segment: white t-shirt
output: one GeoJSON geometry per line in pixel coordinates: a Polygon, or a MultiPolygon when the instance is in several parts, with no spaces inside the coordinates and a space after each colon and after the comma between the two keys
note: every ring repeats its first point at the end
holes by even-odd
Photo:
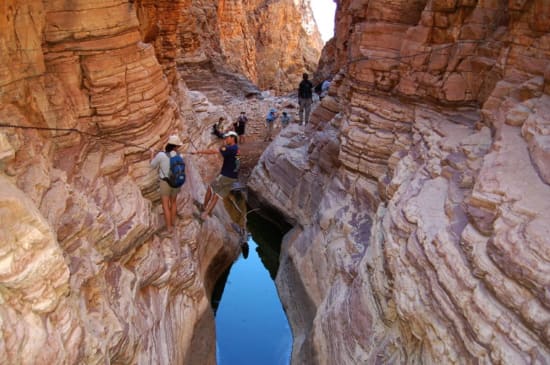
{"type": "MultiPolygon", "coordinates": [[[[159,177],[161,179],[167,178],[169,176],[170,168],[170,159],[166,153],[161,151],[154,157],[150,164],[153,169],[158,169],[159,177]]],[[[176,151],[170,151],[170,157],[177,155],[176,151]]]]}

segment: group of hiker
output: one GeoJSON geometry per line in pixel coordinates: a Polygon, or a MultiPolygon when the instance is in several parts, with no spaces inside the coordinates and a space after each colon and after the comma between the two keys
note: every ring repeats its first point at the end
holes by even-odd
{"type": "MultiPolygon", "coordinates": [[[[168,140],[164,150],[155,154],[151,149],[151,160],[150,164],[152,168],[158,170],[160,195],[167,229],[168,233],[172,233],[175,224],[176,214],[176,198],[185,180],[185,165],[183,162],[183,170],[178,170],[178,161],[183,159],[176,149],[184,144],[177,135],[171,135],[168,140]],[[178,174],[183,174],[183,183],[173,176],[178,174]]],[[[237,144],[238,140],[238,134],[232,130],[223,135],[224,143],[219,149],[210,149],[193,151],[191,154],[216,154],[220,153],[223,158],[223,163],[219,175],[212,181],[208,187],[202,204],[198,204],[201,211],[199,218],[202,221],[206,220],[211,214],[218,200],[218,197],[225,198],[231,191],[238,178],[238,173],[240,165],[240,152],[237,144]]]]}
{"type": "MultiPolygon", "coordinates": [[[[233,130],[224,131],[224,118],[222,117],[212,126],[212,133],[225,142],[217,149],[196,150],[190,154],[220,154],[223,159],[221,170],[218,176],[209,184],[202,204],[196,203],[200,211],[199,221],[204,221],[210,216],[219,198],[224,198],[229,195],[238,179],[238,175],[240,164],[240,153],[238,142],[244,143],[245,139],[246,125],[248,121],[246,114],[243,110],[233,125],[233,130]]],[[[167,230],[170,234],[174,228],[176,217],[176,198],[185,180],[185,162],[176,149],[184,144],[177,135],[170,135],[163,151],[156,153],[151,149],[151,167],[158,171],[160,195],[167,230]]],[[[313,100],[313,91],[317,92],[309,78],[308,74],[304,73],[298,88],[299,116],[300,125],[308,124],[313,100]]],[[[273,125],[279,116],[275,108],[270,108],[266,116],[266,135],[264,141],[272,141],[273,125]]],[[[330,80],[326,80],[320,84],[320,99],[325,96],[330,84],[330,80]]],[[[287,112],[283,110],[280,122],[283,128],[287,127],[291,120],[287,112]]]]}
{"type": "MultiPolygon", "coordinates": [[[[233,130],[241,141],[241,143],[245,143],[245,135],[246,125],[248,121],[248,118],[243,110],[240,115],[237,119],[233,124],[233,130]]],[[[224,131],[224,117],[220,117],[217,123],[212,126],[212,134],[223,140],[225,135],[226,131],[224,131]]]]}

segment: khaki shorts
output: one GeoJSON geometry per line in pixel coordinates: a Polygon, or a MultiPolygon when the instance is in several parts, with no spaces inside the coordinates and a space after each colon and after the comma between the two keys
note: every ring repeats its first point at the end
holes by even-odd
{"type": "Polygon", "coordinates": [[[166,181],[162,180],[160,180],[160,195],[163,196],[175,196],[180,192],[181,188],[182,187],[176,188],[172,188],[166,181]]]}
{"type": "Polygon", "coordinates": [[[229,194],[233,188],[234,183],[238,180],[236,179],[227,177],[222,175],[218,175],[215,180],[211,183],[211,186],[214,192],[221,197],[224,198],[229,195],[229,194]]]}

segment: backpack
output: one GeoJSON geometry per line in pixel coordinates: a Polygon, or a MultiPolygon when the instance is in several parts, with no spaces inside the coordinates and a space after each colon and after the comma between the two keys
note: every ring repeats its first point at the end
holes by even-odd
{"type": "Polygon", "coordinates": [[[175,188],[181,187],[185,182],[186,178],[185,169],[185,163],[182,157],[178,154],[172,157],[167,153],[170,160],[170,165],[169,176],[163,179],[172,187],[175,188]]]}

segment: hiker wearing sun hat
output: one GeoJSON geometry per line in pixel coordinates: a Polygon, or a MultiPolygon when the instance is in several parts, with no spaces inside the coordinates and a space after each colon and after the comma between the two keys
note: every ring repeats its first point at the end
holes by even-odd
{"type": "Polygon", "coordinates": [[[238,133],[231,131],[224,134],[224,145],[217,150],[213,149],[209,150],[200,150],[192,153],[195,154],[215,154],[220,153],[223,158],[223,164],[219,175],[215,178],[207,189],[202,207],[203,211],[200,218],[205,221],[211,213],[217,202],[218,197],[225,198],[231,191],[235,182],[237,182],[240,163],[240,152],[237,144],[238,140],[238,133]]]}
{"type": "MultiPolygon", "coordinates": [[[[152,168],[158,170],[161,201],[167,229],[170,234],[172,232],[175,222],[177,210],[176,199],[177,201],[177,195],[181,189],[181,186],[175,187],[171,186],[168,181],[170,176],[171,168],[171,158],[174,162],[181,160],[182,164],[184,159],[177,153],[177,148],[183,145],[183,143],[179,137],[180,136],[174,134],[169,136],[164,151],[160,151],[155,155],[154,150],[151,150],[151,160],[150,164],[152,168]]],[[[185,169],[185,164],[183,164],[183,169],[185,169]]]]}

